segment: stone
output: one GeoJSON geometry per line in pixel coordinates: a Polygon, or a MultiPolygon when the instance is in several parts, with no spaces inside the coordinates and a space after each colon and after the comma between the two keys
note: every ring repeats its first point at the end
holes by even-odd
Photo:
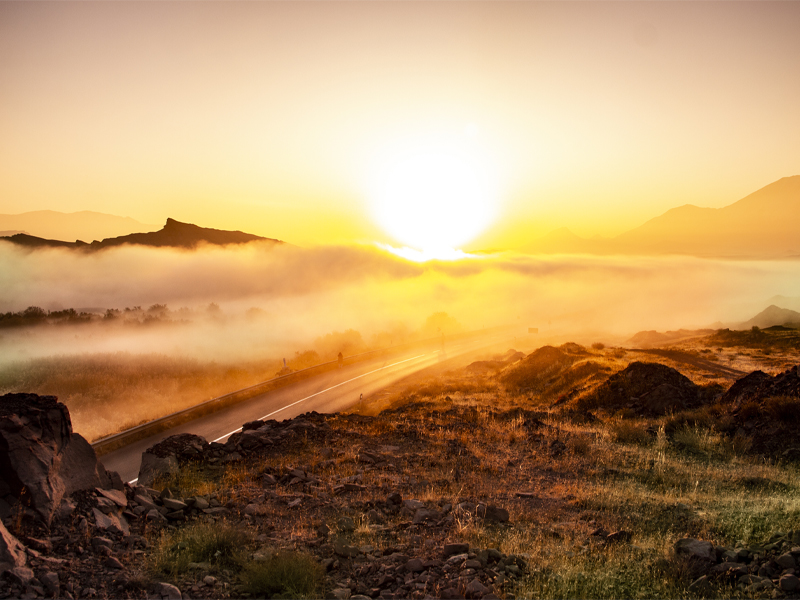
{"type": "Polygon", "coordinates": [[[217,580],[216,578],[210,575],[206,575],[203,579],[204,584],[208,586],[213,586],[216,584],[217,580]]]}
{"type": "Polygon", "coordinates": [[[337,542],[334,546],[334,551],[337,555],[348,558],[353,558],[359,556],[359,549],[356,547],[347,545],[341,542],[337,542]]]}
{"type": "Polygon", "coordinates": [[[175,586],[167,583],[158,582],[151,585],[152,595],[151,597],[162,600],[182,600],[182,595],[179,589],[175,586]]]}
{"type": "Polygon", "coordinates": [[[0,463],[0,478],[8,488],[7,494],[18,499],[24,489],[30,507],[45,524],[49,525],[63,498],[79,490],[122,486],[118,476],[112,477],[98,460],[95,452],[85,439],[72,431],[72,425],[67,407],[54,396],[39,396],[35,394],[7,394],[0,397],[0,445],[3,449],[3,459],[0,463]]]}
{"type": "Polygon", "coordinates": [[[460,565],[464,563],[469,557],[468,553],[462,553],[464,554],[453,555],[449,557],[445,564],[452,565],[460,565]]]}
{"type": "Polygon", "coordinates": [[[124,569],[122,564],[116,557],[110,556],[105,559],[103,565],[107,568],[115,570],[120,570],[124,569]]]}
{"type": "Polygon", "coordinates": [[[504,523],[509,521],[510,516],[508,511],[503,508],[491,505],[483,506],[485,505],[479,505],[477,512],[478,516],[489,522],[493,522],[504,523]]]}
{"type": "Polygon", "coordinates": [[[419,509],[425,508],[425,503],[418,500],[412,499],[406,499],[403,503],[404,506],[410,510],[415,511],[419,509]]]}
{"type": "Polygon", "coordinates": [[[179,469],[177,458],[172,455],[164,457],[157,456],[148,452],[143,452],[138,478],[138,484],[151,487],[157,478],[165,478],[177,473],[179,469]]]}
{"type": "Polygon", "coordinates": [[[24,567],[27,561],[25,548],[20,541],[9,532],[0,520],[0,572],[5,569],[12,569],[15,567],[24,567]]]}
{"type": "Polygon", "coordinates": [[[442,514],[438,511],[421,508],[416,510],[413,517],[413,524],[431,523],[439,522],[442,518],[442,514]]]}
{"type": "Polygon", "coordinates": [[[443,549],[443,554],[445,558],[455,555],[460,554],[467,554],[469,551],[469,545],[465,543],[453,543],[451,544],[446,544],[443,549]]]}
{"type": "Polygon", "coordinates": [[[781,590],[788,592],[792,592],[797,591],[800,587],[800,578],[793,574],[786,574],[781,576],[779,580],[779,586],[781,590]]]}
{"type": "Polygon", "coordinates": [[[188,505],[184,502],[180,500],[171,498],[163,498],[162,502],[165,507],[171,511],[182,511],[187,509],[188,505]]]}
{"type": "Polygon", "coordinates": [[[96,551],[100,547],[106,547],[110,549],[113,548],[113,542],[109,539],[104,537],[98,536],[94,536],[91,541],[92,546],[96,551]]]}
{"type": "Polygon", "coordinates": [[[67,519],[73,514],[77,507],[74,501],[70,498],[62,498],[61,503],[54,516],[58,519],[63,520],[67,519]]]}
{"type": "Polygon", "coordinates": [[[159,511],[155,508],[149,510],[146,514],[146,520],[162,521],[166,521],[166,517],[159,511]]]}
{"type": "Polygon", "coordinates": [[[194,499],[193,507],[199,510],[203,510],[209,508],[210,504],[205,498],[198,496],[194,499]]]}
{"type": "Polygon", "coordinates": [[[775,561],[783,570],[796,568],[796,562],[794,558],[791,553],[785,553],[775,558],[775,561]]]}
{"type": "Polygon", "coordinates": [[[18,566],[4,572],[14,582],[20,585],[27,585],[34,577],[34,573],[32,569],[22,566],[18,566]]]}
{"type": "Polygon", "coordinates": [[[467,598],[482,598],[490,592],[489,588],[482,584],[477,577],[468,584],[465,587],[464,593],[467,598]]]}
{"type": "Polygon", "coordinates": [[[332,592],[332,594],[336,600],[348,600],[351,596],[351,590],[348,588],[335,588],[332,592]]]}
{"type": "Polygon", "coordinates": [[[260,508],[258,504],[252,504],[252,503],[247,505],[244,509],[244,514],[249,515],[255,515],[259,512],[259,508],[260,508]]]}
{"type": "Polygon", "coordinates": [[[100,488],[96,488],[96,492],[99,496],[111,501],[121,508],[126,508],[128,504],[127,498],[124,492],[119,490],[111,489],[113,490],[105,490],[100,488]]]}
{"type": "Polygon", "coordinates": [[[57,572],[49,571],[39,575],[39,580],[47,591],[52,596],[57,596],[59,591],[60,585],[59,576],[57,572]]]}
{"type": "Polygon", "coordinates": [[[421,572],[425,570],[424,564],[422,560],[417,558],[413,558],[406,562],[405,567],[407,571],[412,573],[421,572]]]}
{"type": "Polygon", "coordinates": [[[707,541],[703,541],[691,538],[684,538],[677,541],[674,547],[676,554],[698,559],[712,561],[716,561],[716,556],[712,543],[707,541]]]}
{"type": "Polygon", "coordinates": [[[130,535],[130,530],[127,522],[123,516],[111,513],[107,515],[95,508],[92,508],[95,519],[95,522],[98,529],[109,531],[123,535],[130,535]]]}

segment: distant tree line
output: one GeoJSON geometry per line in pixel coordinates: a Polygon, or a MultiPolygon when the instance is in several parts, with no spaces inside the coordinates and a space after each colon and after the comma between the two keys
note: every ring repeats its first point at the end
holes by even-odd
{"type": "MultiPolygon", "coordinates": [[[[31,306],[22,311],[0,313],[0,328],[28,327],[32,326],[82,324],[94,322],[102,322],[117,321],[128,324],[146,324],[164,322],[184,322],[192,315],[192,311],[186,307],[176,311],[170,311],[166,304],[154,304],[147,309],[143,309],[139,306],[129,307],[122,309],[107,309],[104,314],[76,310],[72,308],[61,310],[48,311],[38,306],[31,306]]],[[[218,307],[213,305],[218,312],[218,307]]]]}

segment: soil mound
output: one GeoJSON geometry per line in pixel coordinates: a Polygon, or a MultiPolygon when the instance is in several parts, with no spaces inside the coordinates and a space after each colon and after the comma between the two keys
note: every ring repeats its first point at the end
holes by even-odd
{"type": "Polygon", "coordinates": [[[573,364],[577,358],[560,349],[549,345],[541,347],[507,370],[501,378],[502,383],[508,388],[524,389],[533,387],[537,385],[573,364]]]}
{"type": "Polygon", "coordinates": [[[760,402],[770,397],[779,396],[786,396],[800,398],[800,372],[796,366],[774,377],[760,371],[755,371],[736,381],[720,400],[724,402],[729,402],[738,407],[747,402],[760,402]]]}
{"type": "Polygon", "coordinates": [[[672,411],[696,407],[702,403],[701,388],[675,369],[658,363],[646,363],[637,361],[610,377],[594,391],[580,399],[577,404],[579,409],[586,410],[599,408],[608,410],[633,409],[637,414],[652,416],[665,414],[672,411]]]}

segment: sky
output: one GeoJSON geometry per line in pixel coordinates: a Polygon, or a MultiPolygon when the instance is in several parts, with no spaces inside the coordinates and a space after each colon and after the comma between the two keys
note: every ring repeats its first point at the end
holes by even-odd
{"type": "Polygon", "coordinates": [[[0,8],[0,214],[46,209],[67,212],[93,210],[160,224],[168,217],[209,227],[241,230],[304,245],[376,241],[392,245],[424,246],[439,234],[443,245],[467,249],[515,248],[562,226],[584,236],[615,236],[681,204],[723,207],[784,176],[800,174],[800,2],[3,2],[0,8]],[[452,232],[439,220],[452,218],[452,232]]]}

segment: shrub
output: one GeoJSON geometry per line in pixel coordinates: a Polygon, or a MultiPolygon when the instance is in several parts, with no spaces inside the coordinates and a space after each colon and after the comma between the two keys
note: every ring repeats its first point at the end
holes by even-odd
{"type": "Polygon", "coordinates": [[[649,444],[652,439],[651,435],[647,428],[646,424],[642,423],[636,423],[625,420],[613,422],[610,428],[611,437],[614,442],[626,444],[628,443],[632,444],[643,445],[649,444]]]}
{"type": "Polygon", "coordinates": [[[208,562],[213,568],[237,568],[244,563],[244,547],[249,540],[247,534],[239,528],[226,522],[202,522],[189,525],[175,532],[162,534],[151,557],[151,569],[157,572],[169,574],[173,576],[187,572],[190,563],[208,562]]]}
{"type": "Polygon", "coordinates": [[[248,564],[242,574],[243,581],[249,593],[255,597],[271,597],[278,594],[282,597],[297,598],[320,597],[325,573],[323,567],[310,556],[306,554],[294,552],[278,552],[264,560],[248,564]]]}
{"type": "Polygon", "coordinates": [[[599,342],[596,342],[591,345],[591,346],[592,349],[597,350],[602,350],[606,347],[605,346],[603,343],[599,342]]]}

